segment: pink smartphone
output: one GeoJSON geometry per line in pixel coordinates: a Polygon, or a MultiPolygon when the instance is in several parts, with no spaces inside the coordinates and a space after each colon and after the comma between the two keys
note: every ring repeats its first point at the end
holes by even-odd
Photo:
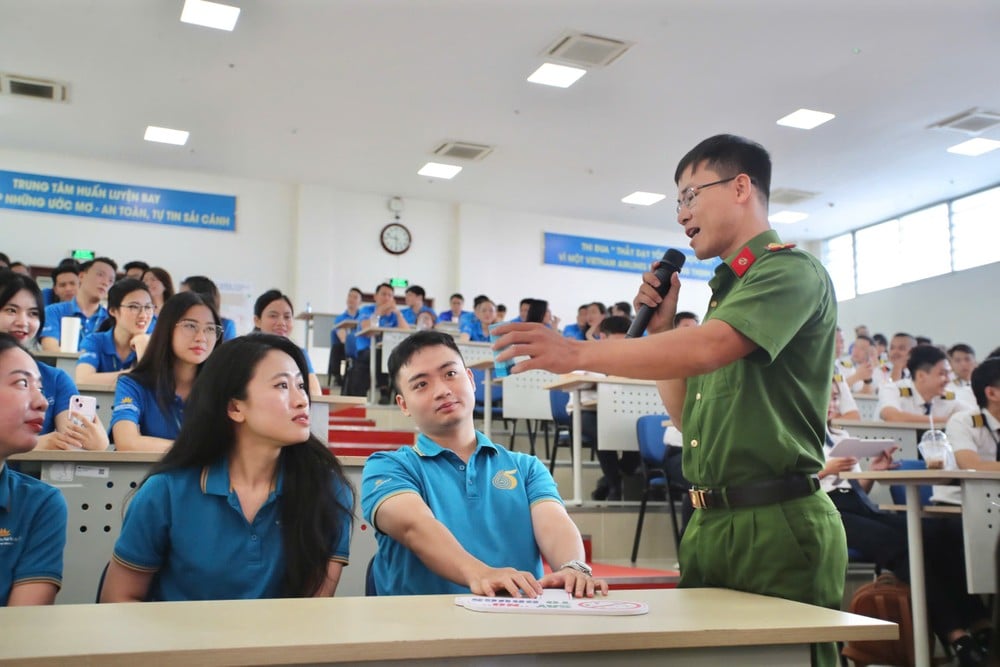
{"type": "Polygon", "coordinates": [[[96,397],[91,396],[74,395],[70,397],[69,407],[69,411],[75,415],[70,419],[78,426],[83,424],[76,415],[79,415],[92,422],[96,416],[96,407],[97,409],[96,397]]]}

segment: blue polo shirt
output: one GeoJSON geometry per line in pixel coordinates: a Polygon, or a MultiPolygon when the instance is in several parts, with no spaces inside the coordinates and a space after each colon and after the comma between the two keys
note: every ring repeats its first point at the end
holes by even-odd
{"type": "Polygon", "coordinates": [[[467,465],[452,451],[442,448],[424,434],[420,434],[416,445],[391,452],[379,452],[370,456],[363,470],[362,487],[362,506],[364,518],[376,528],[378,550],[372,569],[378,595],[450,594],[470,594],[469,588],[449,581],[433,573],[406,547],[378,530],[375,520],[378,508],[386,499],[402,493],[417,493],[467,552],[492,567],[511,567],[543,576],[541,557],[533,532],[530,512],[534,503],[550,501],[562,503],[555,483],[544,464],[536,457],[508,450],[490,441],[484,434],[476,432],[477,446],[467,465]]]}
{"type": "Polygon", "coordinates": [[[175,396],[168,413],[164,413],[157,401],[155,391],[127,375],[120,375],[117,380],[110,428],[120,421],[128,421],[137,424],[141,435],[175,440],[183,420],[184,403],[179,396],[175,396]]]}
{"type": "MultiPolygon", "coordinates": [[[[231,490],[227,458],[206,467],[175,470],[151,476],[137,491],[128,506],[120,535],[114,549],[113,558],[125,567],[142,572],[157,572],[147,599],[158,601],[275,598],[284,596],[282,585],[285,563],[280,521],[283,471],[280,467],[275,487],[252,521],[248,522],[242,511],[237,494],[231,490]]],[[[339,534],[330,536],[330,560],[348,564],[351,525],[350,515],[344,515],[339,534]]],[[[336,499],[345,507],[353,508],[351,489],[343,486],[335,488],[336,499]]]]}
{"type": "MultiPolygon", "coordinates": [[[[461,311],[460,315],[455,324],[460,326],[466,322],[475,320],[475,314],[471,311],[461,311]]],[[[442,311],[442,312],[438,317],[438,321],[445,322],[450,322],[454,321],[452,312],[449,310],[442,311]]]]}
{"type": "Polygon", "coordinates": [[[404,319],[412,326],[415,325],[418,315],[423,312],[428,312],[436,316],[433,310],[425,305],[418,312],[414,312],[410,307],[407,307],[401,311],[404,319]]]}
{"type": "Polygon", "coordinates": [[[306,348],[300,348],[301,351],[305,359],[308,371],[311,374],[315,373],[311,360],[306,348]]]}
{"type": "Polygon", "coordinates": [[[469,335],[471,342],[489,342],[489,334],[483,332],[481,324],[478,319],[476,319],[470,322],[466,322],[460,325],[460,333],[465,333],[469,335]]]}
{"type": "Polygon", "coordinates": [[[57,489],[30,476],[11,470],[0,461],[0,607],[6,607],[13,585],[35,582],[49,582],[61,587],[64,549],[66,543],[67,509],[66,501],[57,489]]]}
{"type": "Polygon", "coordinates": [[[100,325],[108,316],[108,310],[103,306],[99,305],[93,316],[87,317],[80,309],[76,299],[70,301],[55,303],[45,308],[45,324],[40,334],[41,338],[51,337],[60,342],[61,334],[61,321],[63,317],[77,317],[81,322],[80,338],[78,344],[88,335],[97,331],[100,325]]]}
{"type": "MultiPolygon", "coordinates": [[[[356,338],[357,328],[348,328],[346,334],[344,344],[346,356],[350,358],[356,358],[357,352],[356,338]]],[[[346,321],[359,321],[360,313],[360,308],[357,314],[351,315],[347,310],[335,318],[334,323],[335,326],[346,321]]],[[[336,329],[331,330],[331,348],[335,341],[339,340],[336,329]]]]}
{"type": "Polygon", "coordinates": [[[231,340],[237,337],[236,325],[234,321],[230,319],[222,317],[221,319],[223,330],[223,337],[222,342],[231,340]]]}
{"type": "Polygon", "coordinates": [[[59,302],[52,288],[43,288],[41,291],[44,305],[46,306],[59,302]]]}
{"type": "MultiPolygon", "coordinates": [[[[383,328],[393,328],[398,327],[399,322],[395,312],[385,315],[379,315],[378,327],[383,328]]],[[[371,304],[360,307],[357,318],[359,322],[372,319],[376,308],[374,304],[371,304]]],[[[359,353],[364,350],[370,349],[371,345],[371,338],[367,336],[358,336],[356,340],[356,348],[359,353]]]]}
{"type": "Polygon", "coordinates": [[[564,328],[563,333],[564,337],[580,340],[585,340],[585,331],[580,328],[577,324],[575,323],[568,325],[564,328]]]}
{"type": "Polygon", "coordinates": [[[77,361],[77,365],[84,363],[94,367],[99,372],[113,372],[131,368],[136,362],[136,352],[133,349],[123,361],[118,355],[115,341],[113,335],[113,328],[106,331],[91,334],[85,337],[80,345],[81,355],[77,361]]]}
{"type": "Polygon", "coordinates": [[[46,410],[41,434],[47,434],[56,431],[55,416],[69,409],[70,398],[79,392],[72,378],[65,371],[36,360],[42,383],[42,392],[48,402],[48,406],[46,410]]]}

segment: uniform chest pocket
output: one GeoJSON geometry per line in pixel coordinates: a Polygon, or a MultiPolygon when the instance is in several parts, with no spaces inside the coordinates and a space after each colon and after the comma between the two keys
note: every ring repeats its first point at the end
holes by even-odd
{"type": "Polygon", "coordinates": [[[742,385],[741,375],[736,368],[740,362],[736,362],[702,377],[699,400],[717,400],[729,397],[739,391],[742,385]]]}

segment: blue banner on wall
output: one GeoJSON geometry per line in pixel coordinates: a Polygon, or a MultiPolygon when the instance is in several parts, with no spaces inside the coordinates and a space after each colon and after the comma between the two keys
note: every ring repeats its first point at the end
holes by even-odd
{"type": "Polygon", "coordinates": [[[6,171],[0,170],[0,208],[136,222],[228,231],[235,231],[236,196],[231,196],[153,188],[6,171]]]}
{"type": "MultiPolygon", "coordinates": [[[[652,262],[662,258],[667,246],[648,245],[615,240],[573,236],[545,232],[544,237],[544,264],[550,264],[593,269],[640,273],[648,271],[652,262]]],[[[710,260],[698,260],[691,248],[676,248],[685,254],[686,260],[680,275],[682,279],[709,281],[714,275],[715,269],[721,261],[717,257],[710,260]]]]}

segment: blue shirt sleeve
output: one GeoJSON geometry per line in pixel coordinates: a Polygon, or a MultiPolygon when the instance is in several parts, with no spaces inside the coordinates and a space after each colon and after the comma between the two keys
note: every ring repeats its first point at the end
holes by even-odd
{"type": "Polygon", "coordinates": [[[390,497],[401,493],[410,492],[420,493],[421,489],[417,480],[406,467],[403,458],[404,454],[402,450],[395,452],[377,452],[369,457],[363,469],[361,489],[363,518],[378,529],[372,518],[380,504],[390,497]]]}
{"type": "Polygon", "coordinates": [[[223,342],[231,340],[237,336],[236,326],[233,320],[226,318],[222,318],[223,334],[223,342]]]}
{"type": "Polygon", "coordinates": [[[168,550],[171,519],[168,481],[165,475],[153,475],[139,488],[128,505],[120,534],[113,551],[114,559],[130,569],[145,572],[154,572],[160,569],[164,561],[168,550]]]}
{"type": "Polygon", "coordinates": [[[77,361],[77,367],[81,364],[87,364],[93,367],[99,372],[101,372],[100,363],[100,350],[101,346],[98,332],[84,337],[80,344],[80,351],[81,355],[77,361]]]}
{"type": "Polygon", "coordinates": [[[61,493],[53,487],[47,487],[42,492],[46,494],[35,515],[27,526],[24,537],[26,544],[15,567],[12,578],[13,584],[26,583],[33,581],[51,581],[61,585],[63,568],[63,557],[66,541],[67,513],[67,504],[61,493]]]}
{"type": "Polygon", "coordinates": [[[307,367],[309,373],[313,374],[315,371],[311,362],[310,356],[305,348],[301,348],[301,350],[305,359],[307,367]]]}
{"type": "Polygon", "coordinates": [[[139,426],[142,413],[145,408],[145,393],[134,379],[125,375],[120,375],[117,380],[113,407],[110,428],[120,421],[126,421],[134,423],[139,426]]]}
{"type": "Polygon", "coordinates": [[[61,311],[60,304],[56,303],[45,308],[45,324],[40,334],[40,338],[53,338],[59,341],[61,337],[61,319],[63,315],[61,311]]]}
{"type": "Polygon", "coordinates": [[[42,434],[46,434],[56,430],[55,417],[69,409],[70,398],[79,392],[72,378],[63,370],[38,362],[39,370],[42,377],[42,387],[44,395],[49,402],[44,419],[42,434]]]}
{"type": "Polygon", "coordinates": [[[534,456],[519,455],[523,478],[525,480],[526,494],[530,506],[542,500],[554,500],[563,504],[558,488],[547,467],[542,463],[540,459],[534,456]]]}
{"type": "Polygon", "coordinates": [[[334,481],[338,488],[335,489],[335,495],[338,501],[349,510],[342,517],[340,533],[333,536],[330,559],[346,564],[349,562],[350,544],[353,518],[354,496],[350,486],[334,481]]]}

